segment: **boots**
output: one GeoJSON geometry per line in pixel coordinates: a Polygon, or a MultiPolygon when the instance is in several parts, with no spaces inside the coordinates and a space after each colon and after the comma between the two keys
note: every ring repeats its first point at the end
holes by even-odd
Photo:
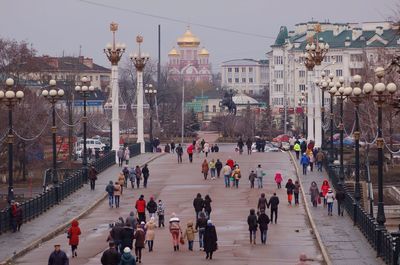
{"type": "Polygon", "coordinates": [[[178,252],[179,250],[179,245],[176,246],[177,250],[178,252]]]}
{"type": "Polygon", "coordinates": [[[177,251],[177,247],[175,245],[174,247],[174,251],[177,251]]]}

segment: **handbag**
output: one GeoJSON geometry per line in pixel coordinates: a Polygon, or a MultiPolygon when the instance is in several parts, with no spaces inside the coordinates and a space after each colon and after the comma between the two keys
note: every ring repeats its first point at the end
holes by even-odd
{"type": "Polygon", "coordinates": [[[321,204],[321,197],[318,197],[318,204],[321,204]]]}
{"type": "Polygon", "coordinates": [[[320,192],[319,195],[319,197],[324,197],[322,192],[320,192]]]}
{"type": "Polygon", "coordinates": [[[182,235],[180,237],[180,244],[184,245],[185,243],[185,241],[182,235]]]}

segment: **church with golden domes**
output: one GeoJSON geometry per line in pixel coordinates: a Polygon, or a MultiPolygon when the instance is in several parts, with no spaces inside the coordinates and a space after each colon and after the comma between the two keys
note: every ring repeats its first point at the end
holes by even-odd
{"type": "Polygon", "coordinates": [[[177,39],[177,48],[174,47],[168,54],[168,70],[169,78],[176,80],[181,80],[183,77],[185,81],[197,82],[202,81],[210,82],[212,78],[211,70],[211,66],[209,59],[210,54],[204,47],[200,48],[200,39],[192,33],[189,27],[188,27],[183,35],[177,39]]]}

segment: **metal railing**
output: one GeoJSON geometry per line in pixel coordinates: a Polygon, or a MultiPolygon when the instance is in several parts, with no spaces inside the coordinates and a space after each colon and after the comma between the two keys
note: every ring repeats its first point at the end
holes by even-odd
{"type": "MultiPolygon", "coordinates": [[[[344,207],[353,221],[364,235],[370,244],[377,252],[377,257],[381,257],[387,265],[399,265],[400,239],[400,234],[392,233],[388,232],[385,227],[380,227],[374,217],[366,212],[355,200],[351,193],[344,184],[344,190],[345,196],[344,207]]],[[[335,188],[339,188],[338,166],[326,165],[332,183],[335,188]]]]}
{"type": "MultiPolygon", "coordinates": [[[[31,199],[21,203],[22,210],[23,214],[22,219],[23,224],[37,217],[48,210],[51,207],[56,205],[70,195],[82,187],[88,180],[84,178],[82,170],[76,170],[75,172],[71,173],[57,185],[49,186],[41,193],[31,199]]],[[[89,163],[89,167],[93,165],[99,174],[115,164],[115,151],[111,151],[101,158],[89,163]]],[[[12,229],[12,222],[16,222],[11,217],[11,211],[10,206],[0,211],[0,234],[12,229]]],[[[140,144],[134,144],[129,146],[130,152],[130,157],[136,156],[140,154],[140,144]]]]}

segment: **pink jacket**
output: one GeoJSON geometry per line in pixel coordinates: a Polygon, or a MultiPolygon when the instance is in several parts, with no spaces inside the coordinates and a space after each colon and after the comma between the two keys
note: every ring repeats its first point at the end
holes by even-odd
{"type": "Polygon", "coordinates": [[[276,183],[281,183],[283,179],[280,173],[276,173],[275,178],[276,183]]]}

